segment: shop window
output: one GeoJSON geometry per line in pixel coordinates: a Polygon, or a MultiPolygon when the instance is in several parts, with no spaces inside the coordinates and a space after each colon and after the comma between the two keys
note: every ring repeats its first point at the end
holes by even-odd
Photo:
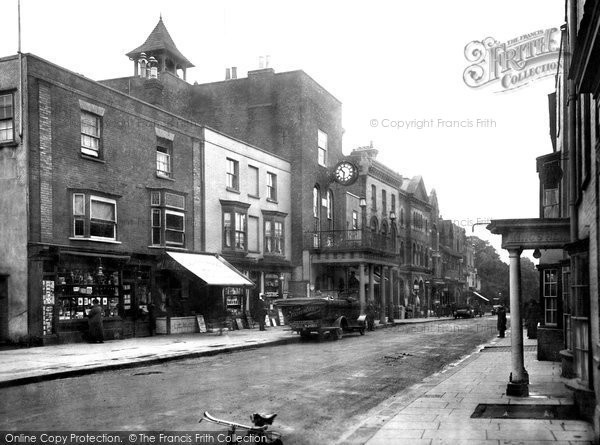
{"type": "Polygon", "coordinates": [[[173,145],[172,141],[165,139],[161,138],[157,138],[156,159],[156,164],[157,174],[159,177],[170,178],[172,177],[172,155],[173,145]]]}
{"type": "Polygon", "coordinates": [[[386,190],[382,190],[381,192],[382,206],[382,210],[383,214],[387,214],[387,195],[386,190]]]}
{"type": "Polygon", "coordinates": [[[352,230],[356,230],[359,228],[358,221],[358,213],[356,210],[352,210],[352,230]]]}
{"type": "Polygon", "coordinates": [[[4,93],[0,95],[0,144],[14,142],[14,114],[13,93],[4,93]]]}
{"type": "Polygon", "coordinates": [[[72,198],[72,219],[73,223],[72,232],[74,238],[85,238],[93,240],[108,241],[115,241],[117,236],[117,205],[115,200],[103,197],[81,193],[73,193],[72,198]]]}
{"type": "Polygon", "coordinates": [[[185,196],[165,191],[152,191],[150,199],[151,203],[151,246],[185,247],[185,221],[186,217],[185,208],[185,196]]]}

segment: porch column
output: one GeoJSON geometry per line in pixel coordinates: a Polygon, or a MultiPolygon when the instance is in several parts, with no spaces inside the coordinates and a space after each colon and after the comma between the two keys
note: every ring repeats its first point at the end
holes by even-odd
{"type": "Polygon", "coordinates": [[[388,268],[383,266],[382,266],[381,270],[380,285],[381,302],[380,311],[380,323],[385,325],[386,321],[386,310],[387,308],[386,293],[385,276],[386,278],[388,268]]]}
{"type": "Polygon", "coordinates": [[[361,314],[364,314],[366,309],[366,305],[365,284],[366,284],[365,279],[364,264],[360,263],[358,267],[359,271],[359,300],[360,304],[361,314]]]}
{"type": "Polygon", "coordinates": [[[369,285],[368,302],[373,303],[375,298],[374,295],[374,267],[373,263],[368,265],[369,269],[369,285]]]}
{"type": "Polygon", "coordinates": [[[524,367],[523,334],[522,318],[520,312],[521,277],[520,274],[520,261],[521,249],[509,249],[509,273],[510,309],[511,331],[511,347],[512,369],[507,387],[506,395],[524,397],[529,396],[528,389],[528,374],[524,367]]]}

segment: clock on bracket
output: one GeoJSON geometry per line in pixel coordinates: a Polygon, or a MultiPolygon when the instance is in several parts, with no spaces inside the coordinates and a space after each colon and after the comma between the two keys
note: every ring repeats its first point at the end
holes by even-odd
{"type": "Polygon", "coordinates": [[[356,165],[351,162],[347,161],[341,161],[335,166],[333,174],[335,181],[340,184],[346,186],[350,185],[354,183],[358,177],[358,169],[356,165]]]}

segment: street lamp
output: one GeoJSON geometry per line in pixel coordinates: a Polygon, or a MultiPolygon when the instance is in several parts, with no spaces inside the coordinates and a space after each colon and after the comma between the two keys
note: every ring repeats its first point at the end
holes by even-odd
{"type": "Polygon", "coordinates": [[[364,231],[366,224],[366,208],[367,204],[366,199],[365,197],[361,197],[359,200],[359,206],[361,207],[362,219],[362,225],[361,229],[364,231]]]}

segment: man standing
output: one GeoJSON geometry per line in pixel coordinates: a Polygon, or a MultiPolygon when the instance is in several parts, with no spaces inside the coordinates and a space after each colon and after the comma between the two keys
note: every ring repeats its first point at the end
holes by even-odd
{"type": "Polygon", "coordinates": [[[266,303],[263,297],[263,296],[262,292],[259,296],[257,308],[257,312],[259,325],[259,329],[262,331],[266,330],[265,329],[265,319],[267,314],[266,303]]]}
{"type": "Polygon", "coordinates": [[[498,308],[497,313],[497,328],[499,332],[498,338],[504,338],[507,325],[507,322],[506,311],[503,305],[502,305],[498,308]]]}
{"type": "Polygon", "coordinates": [[[103,328],[102,315],[103,311],[98,299],[94,299],[93,304],[88,314],[89,341],[93,343],[103,343],[104,337],[103,332],[103,328]]]}

